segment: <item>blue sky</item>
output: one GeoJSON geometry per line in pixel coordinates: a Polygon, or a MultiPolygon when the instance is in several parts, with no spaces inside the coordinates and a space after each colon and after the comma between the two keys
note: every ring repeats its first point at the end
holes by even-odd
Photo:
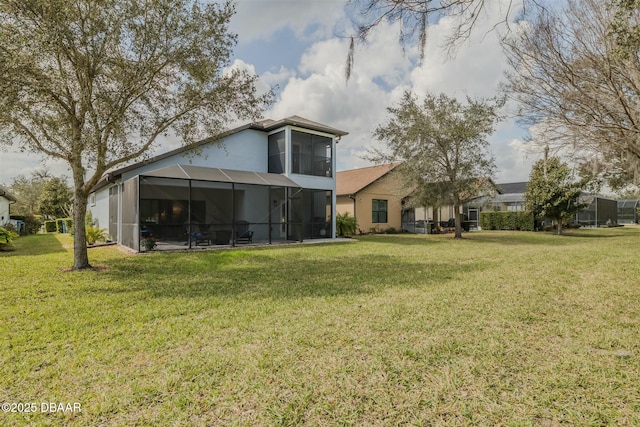
{"type": "MultiPolygon", "coordinates": [[[[259,75],[261,90],[277,86],[275,103],[264,114],[265,118],[277,119],[296,114],[346,131],[350,134],[340,140],[337,155],[338,171],[371,165],[361,157],[376,144],[370,136],[377,125],[385,120],[387,107],[398,101],[404,90],[411,90],[419,96],[427,91],[460,97],[469,96],[489,97],[494,95],[505,68],[505,60],[496,32],[490,29],[504,17],[504,9],[510,0],[496,0],[479,20],[472,38],[460,48],[455,58],[448,58],[440,46],[454,23],[447,17],[440,19],[429,28],[426,56],[422,64],[418,64],[416,48],[408,47],[404,53],[398,43],[399,26],[382,25],[373,32],[368,43],[358,48],[351,80],[345,82],[344,71],[348,41],[344,36],[352,23],[345,13],[345,0],[237,0],[237,12],[231,23],[231,30],[239,35],[231,66],[245,68],[259,75]]],[[[501,123],[489,141],[498,167],[497,182],[526,181],[532,165],[541,155],[530,150],[524,142],[526,131],[518,126],[513,118],[501,123]]],[[[17,174],[30,174],[45,165],[54,175],[71,174],[64,163],[9,149],[0,153],[0,183],[9,184],[17,174]]],[[[162,141],[153,152],[159,154],[178,145],[178,141],[162,141]]]]}

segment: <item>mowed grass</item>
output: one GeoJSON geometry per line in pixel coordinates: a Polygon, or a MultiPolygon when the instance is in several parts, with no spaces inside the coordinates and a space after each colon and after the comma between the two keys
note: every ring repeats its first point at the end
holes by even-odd
{"type": "Polygon", "coordinates": [[[540,233],[476,232],[457,242],[449,236],[380,235],[360,238],[357,242],[185,253],[124,254],[113,247],[89,250],[96,271],[68,272],[73,257],[68,236],[40,235],[17,239],[15,252],[0,253],[0,402],[81,402],[82,413],[0,413],[1,425],[333,425],[640,425],[640,228],[572,231],[567,237],[540,233]]]}

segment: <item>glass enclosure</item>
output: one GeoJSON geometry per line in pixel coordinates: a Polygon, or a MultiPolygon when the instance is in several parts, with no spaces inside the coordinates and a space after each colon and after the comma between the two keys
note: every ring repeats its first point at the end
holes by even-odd
{"type": "MultiPolygon", "coordinates": [[[[331,191],[306,190],[283,186],[204,181],[186,179],[143,176],[139,178],[139,200],[130,201],[129,208],[125,203],[124,210],[134,212],[130,207],[139,203],[139,232],[134,234],[141,239],[126,245],[144,251],[152,247],[156,250],[170,250],[217,245],[232,245],[252,243],[268,243],[318,238],[331,237],[332,212],[331,207],[331,191]]],[[[138,227],[136,217],[129,215],[133,226],[138,227]]],[[[128,195],[126,182],[123,197],[128,195]]],[[[127,233],[123,226],[123,237],[127,233]]],[[[137,186],[129,185],[133,188],[137,190],[137,186]]]]}
{"type": "Polygon", "coordinates": [[[291,131],[291,161],[292,173],[318,176],[329,177],[333,177],[332,164],[332,139],[324,136],[315,135],[296,131],[291,131]]]}

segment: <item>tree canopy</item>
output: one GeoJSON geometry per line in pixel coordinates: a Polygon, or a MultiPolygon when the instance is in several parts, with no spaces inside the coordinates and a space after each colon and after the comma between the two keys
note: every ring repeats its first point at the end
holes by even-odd
{"type": "Polygon", "coordinates": [[[531,172],[525,195],[525,201],[526,209],[532,211],[535,217],[539,219],[547,218],[555,221],[559,235],[562,231],[563,223],[569,221],[582,206],[579,201],[583,183],[573,179],[572,172],[568,165],[555,156],[547,159],[542,159],[535,163],[531,172]]]}
{"type": "Polygon", "coordinates": [[[373,136],[387,146],[383,149],[371,150],[370,159],[379,162],[401,162],[397,169],[404,178],[406,186],[412,190],[411,204],[415,206],[440,206],[446,204],[454,205],[456,216],[456,237],[461,237],[461,221],[460,208],[463,203],[482,194],[484,189],[490,182],[495,170],[494,157],[490,154],[488,138],[499,119],[498,110],[503,104],[499,101],[467,98],[466,105],[443,94],[437,95],[427,94],[422,102],[406,91],[398,105],[388,108],[390,119],[376,128],[373,136]]]}
{"type": "Polygon", "coordinates": [[[608,181],[612,188],[619,188],[629,183],[640,183],[640,109],[637,102],[640,97],[640,47],[637,36],[640,23],[640,12],[636,1],[566,0],[563,7],[547,10],[504,42],[510,66],[504,91],[519,104],[517,114],[527,124],[540,126],[544,129],[540,134],[541,142],[555,149],[570,153],[582,167],[583,175],[608,181]]]}
{"type": "MultiPolygon", "coordinates": [[[[242,70],[229,67],[236,36],[228,32],[228,23],[234,13],[233,3],[190,0],[0,0],[0,141],[17,144],[30,150],[65,160],[71,168],[74,188],[74,222],[79,228],[83,227],[88,195],[106,170],[145,156],[159,136],[175,135],[186,144],[218,134],[232,119],[254,120],[273,94],[257,94],[255,87],[256,77],[242,70]]],[[[74,269],[89,267],[83,229],[77,229],[75,235],[74,269]]]]}

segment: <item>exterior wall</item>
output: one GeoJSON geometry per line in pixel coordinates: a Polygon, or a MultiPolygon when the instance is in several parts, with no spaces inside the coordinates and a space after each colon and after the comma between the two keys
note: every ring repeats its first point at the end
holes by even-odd
{"type": "MultiPolygon", "coordinates": [[[[95,195],[95,203],[92,203],[92,196],[90,196],[87,208],[91,212],[93,220],[98,228],[108,229],[109,225],[109,207],[108,202],[109,192],[109,188],[105,187],[94,193],[95,195]]],[[[116,235],[111,237],[115,239],[116,235]]]]}
{"type": "Polygon", "coordinates": [[[347,196],[337,196],[336,199],[336,209],[337,213],[343,213],[348,212],[351,216],[355,216],[354,207],[354,203],[353,199],[352,199],[347,196]]]}
{"type": "Polygon", "coordinates": [[[392,227],[400,231],[402,224],[402,206],[403,190],[399,181],[391,172],[368,186],[356,194],[356,212],[359,231],[367,232],[372,228],[378,228],[382,230],[392,227]],[[372,202],[374,199],[387,200],[387,223],[372,223],[372,202]]]}
{"type": "Polygon", "coordinates": [[[221,143],[212,143],[200,148],[200,155],[190,155],[186,153],[182,153],[144,165],[122,174],[122,180],[125,181],[135,176],[161,168],[179,164],[188,164],[199,166],[238,170],[258,172],[268,172],[268,154],[267,133],[249,129],[226,137],[221,143]]]}
{"type": "Polygon", "coordinates": [[[9,206],[10,206],[9,200],[3,197],[0,197],[0,225],[1,225],[9,221],[10,217],[10,210],[9,206]]]}

